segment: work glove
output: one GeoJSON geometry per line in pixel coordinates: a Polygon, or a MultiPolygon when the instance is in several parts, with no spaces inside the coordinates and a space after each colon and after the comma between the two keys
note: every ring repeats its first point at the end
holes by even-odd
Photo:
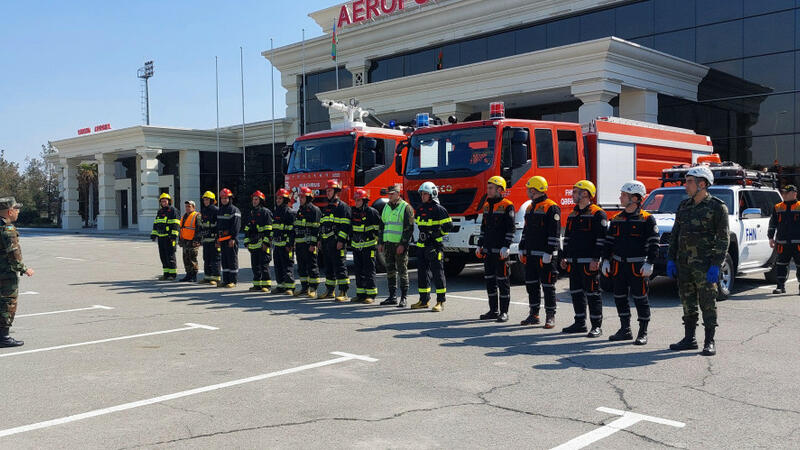
{"type": "Polygon", "coordinates": [[[649,263],[644,263],[641,270],[643,277],[650,277],[653,273],[654,269],[653,264],[649,263]]]}
{"type": "Polygon", "coordinates": [[[485,254],[485,249],[481,247],[477,247],[475,251],[476,258],[483,259],[485,254]]]}
{"type": "Polygon", "coordinates": [[[542,263],[545,264],[550,264],[552,261],[552,254],[546,253],[542,256],[542,263]]]}
{"type": "Polygon", "coordinates": [[[716,283],[719,281],[720,267],[715,265],[710,267],[706,275],[706,278],[709,283],[716,283]]]}
{"type": "Polygon", "coordinates": [[[151,241],[155,242],[157,240],[157,236],[153,235],[150,236],[151,241]]]}
{"type": "Polygon", "coordinates": [[[602,264],[602,266],[601,271],[604,276],[609,276],[611,270],[611,266],[610,261],[606,260],[604,260],[602,264]]]}
{"type": "Polygon", "coordinates": [[[500,249],[500,258],[504,260],[507,259],[508,259],[510,252],[508,248],[506,247],[504,247],[500,249]]]}
{"type": "Polygon", "coordinates": [[[520,262],[523,264],[527,264],[527,256],[525,255],[520,255],[520,262]]]}
{"type": "Polygon", "coordinates": [[[677,274],[677,268],[673,260],[668,260],[667,262],[666,271],[666,275],[671,278],[675,278],[677,274]]]}

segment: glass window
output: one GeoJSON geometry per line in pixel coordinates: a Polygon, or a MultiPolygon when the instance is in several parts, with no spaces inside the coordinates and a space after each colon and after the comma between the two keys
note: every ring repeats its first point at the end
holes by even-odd
{"type": "Polygon", "coordinates": [[[742,78],[743,72],[743,63],[741,59],[737,59],[737,60],[713,63],[707,65],[712,68],[731,75],[742,78]]]}
{"type": "Polygon", "coordinates": [[[800,49],[800,0],[798,0],[798,9],[794,12],[796,13],[795,20],[795,26],[796,30],[795,37],[796,35],[795,42],[795,47],[796,49],[800,49]]]}
{"type": "Polygon", "coordinates": [[[541,168],[554,167],[554,158],[552,134],[552,130],[548,129],[536,129],[534,132],[537,156],[537,167],[541,168]]]}
{"type": "Polygon", "coordinates": [[[327,171],[349,170],[351,166],[354,147],[354,138],[348,135],[317,139],[295,141],[289,162],[288,173],[301,173],[327,171]]]}
{"type": "Polygon", "coordinates": [[[434,49],[429,49],[405,55],[405,76],[408,76],[433,71],[436,69],[437,57],[438,52],[434,49]]]}
{"type": "Polygon", "coordinates": [[[653,34],[653,24],[654,18],[652,1],[645,1],[616,8],[616,36],[627,39],[653,34]]]}
{"type": "Polygon", "coordinates": [[[769,88],[774,92],[793,90],[795,81],[794,72],[794,52],[788,52],[784,53],[743,59],[743,77],[745,80],[759,84],[769,88]]]}
{"type": "Polygon", "coordinates": [[[511,31],[489,36],[487,39],[487,56],[489,59],[498,58],[514,55],[515,53],[515,31],[511,31]]]}
{"type": "Polygon", "coordinates": [[[757,1],[745,1],[743,10],[744,16],[747,16],[766,13],[788,9],[795,7],[794,0],[759,0],[757,1]]]}
{"type": "Polygon", "coordinates": [[[749,150],[749,165],[752,167],[772,167],[776,159],[781,166],[794,166],[797,162],[794,150],[794,135],[778,135],[776,136],[766,136],[754,137],[750,139],[751,144],[749,150]]]}
{"type": "Polygon", "coordinates": [[[750,56],[794,50],[794,10],[744,19],[743,27],[744,45],[744,51],[743,56],[750,56]]]}
{"type": "Polygon", "coordinates": [[[445,177],[459,177],[468,176],[479,173],[492,166],[495,148],[495,137],[496,129],[492,127],[479,127],[419,134],[412,137],[406,164],[406,176],[410,178],[421,178],[434,176],[445,177]]]}
{"type": "Polygon", "coordinates": [[[754,135],[769,135],[777,133],[790,133],[794,132],[795,125],[794,106],[795,99],[793,94],[784,94],[780,95],[770,95],[761,103],[757,114],[752,117],[758,121],[748,129],[754,135]]]}
{"type": "Polygon", "coordinates": [[[386,78],[389,79],[399,78],[404,76],[403,60],[403,56],[395,56],[384,60],[384,64],[386,65],[386,78]]]}
{"type": "Polygon", "coordinates": [[[654,15],[655,17],[654,30],[657,33],[692,27],[695,27],[695,0],[654,0],[654,15]]]}
{"type": "Polygon", "coordinates": [[[515,38],[515,44],[516,54],[521,54],[543,49],[547,47],[547,30],[545,25],[539,25],[517,30],[514,32],[515,38]]]}
{"type": "Polygon", "coordinates": [[[579,41],[580,35],[579,36],[580,21],[580,17],[573,17],[559,20],[546,24],[547,28],[547,47],[551,48],[571,44],[579,41]]]}
{"type": "Polygon", "coordinates": [[[685,59],[692,61],[695,59],[695,30],[693,28],[685,30],[656,35],[654,38],[654,49],[685,59]]]}
{"type": "Polygon", "coordinates": [[[648,48],[653,48],[654,46],[654,40],[653,36],[647,36],[643,37],[630,39],[631,42],[635,43],[648,48]]]}
{"type": "Polygon", "coordinates": [[[700,27],[696,30],[696,40],[697,48],[696,53],[697,61],[701,63],[739,58],[742,57],[742,20],[700,27]]]}
{"type": "Polygon", "coordinates": [[[485,38],[481,38],[464,41],[460,43],[460,64],[465,65],[485,61],[487,58],[487,39],[485,38]]]}
{"type": "Polygon", "coordinates": [[[559,167],[574,167],[578,166],[578,153],[576,132],[572,130],[557,130],[558,143],[559,163],[559,167]]]}
{"type": "Polygon", "coordinates": [[[440,51],[442,56],[442,64],[444,69],[449,68],[456,67],[461,65],[460,54],[460,47],[458,43],[454,43],[443,46],[440,51]]]}
{"type": "Polygon", "coordinates": [[[742,9],[743,0],[696,0],[696,16],[698,25],[704,25],[729,20],[736,19],[742,17],[742,9]]]}
{"type": "Polygon", "coordinates": [[[383,60],[377,59],[372,61],[368,76],[369,76],[369,83],[383,81],[387,79],[386,64],[383,63],[383,60]]]}
{"type": "Polygon", "coordinates": [[[580,16],[580,37],[581,41],[590,40],[615,35],[615,13],[613,9],[611,9],[587,14],[580,16]]]}

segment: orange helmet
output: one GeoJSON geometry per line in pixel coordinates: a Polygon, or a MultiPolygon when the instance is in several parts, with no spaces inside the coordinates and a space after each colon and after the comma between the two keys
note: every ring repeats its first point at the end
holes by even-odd
{"type": "Polygon", "coordinates": [[[359,188],[355,190],[354,194],[354,198],[355,200],[364,199],[369,199],[369,194],[367,190],[362,188],[359,188]]]}
{"type": "Polygon", "coordinates": [[[291,194],[289,190],[284,188],[282,188],[278,190],[276,195],[279,197],[289,198],[291,194]]]}
{"type": "Polygon", "coordinates": [[[300,188],[300,193],[302,196],[306,196],[310,197],[313,196],[313,192],[312,189],[306,186],[300,188]]]}
{"type": "Polygon", "coordinates": [[[257,190],[251,195],[251,199],[253,197],[257,197],[262,200],[265,200],[266,198],[264,194],[261,191],[257,190]]]}
{"type": "Polygon", "coordinates": [[[339,189],[340,191],[342,188],[341,183],[337,180],[333,179],[331,179],[327,181],[327,188],[339,189]]]}
{"type": "Polygon", "coordinates": [[[233,197],[233,194],[231,190],[227,188],[223,188],[220,192],[220,198],[227,197],[233,197]]]}

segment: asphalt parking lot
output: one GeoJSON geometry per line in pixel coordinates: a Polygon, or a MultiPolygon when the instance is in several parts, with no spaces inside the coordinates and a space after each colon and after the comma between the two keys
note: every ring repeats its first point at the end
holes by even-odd
{"type": "MultiPolygon", "coordinates": [[[[770,287],[760,276],[737,280],[732,299],[719,304],[718,356],[704,357],[697,352],[670,352],[667,345],[682,338],[681,309],[674,283],[664,278],[653,281],[651,296],[653,308],[649,345],[641,347],[606,340],[619,326],[611,296],[604,296],[604,336],[596,340],[559,333],[573,318],[565,279],[558,282],[557,329],[519,326],[528,311],[524,286],[512,287],[511,321],[505,324],[475,320],[487,309],[480,266],[469,266],[459,277],[448,280],[448,300],[442,313],[250,293],[248,252],[241,250],[240,286],[231,290],[184,283],[154,281],[161,272],[155,245],[145,238],[22,233],[23,255],[37,275],[21,280],[19,309],[11,335],[26,342],[24,347],[0,350],[2,377],[0,448],[489,448],[793,448],[800,437],[800,350],[800,299],[797,281],[789,283],[786,296],[772,296],[770,287]]],[[[378,276],[382,296],[386,278],[378,276]]]]}

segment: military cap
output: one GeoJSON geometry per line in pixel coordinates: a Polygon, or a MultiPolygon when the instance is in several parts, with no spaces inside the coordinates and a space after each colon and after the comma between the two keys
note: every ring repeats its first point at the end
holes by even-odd
{"type": "Polygon", "coordinates": [[[196,207],[196,203],[195,202],[191,200],[188,200],[183,203],[186,205],[191,205],[192,207],[196,207]]]}
{"type": "Polygon", "coordinates": [[[399,193],[401,192],[401,188],[400,185],[396,184],[394,184],[386,188],[386,190],[387,194],[394,193],[399,193]]]}
{"type": "Polygon", "coordinates": [[[17,203],[14,197],[0,197],[0,211],[14,208],[15,209],[19,209],[24,205],[17,203]]]}
{"type": "Polygon", "coordinates": [[[791,184],[783,187],[782,190],[784,192],[797,192],[797,188],[795,185],[791,185],[791,184]]]}

